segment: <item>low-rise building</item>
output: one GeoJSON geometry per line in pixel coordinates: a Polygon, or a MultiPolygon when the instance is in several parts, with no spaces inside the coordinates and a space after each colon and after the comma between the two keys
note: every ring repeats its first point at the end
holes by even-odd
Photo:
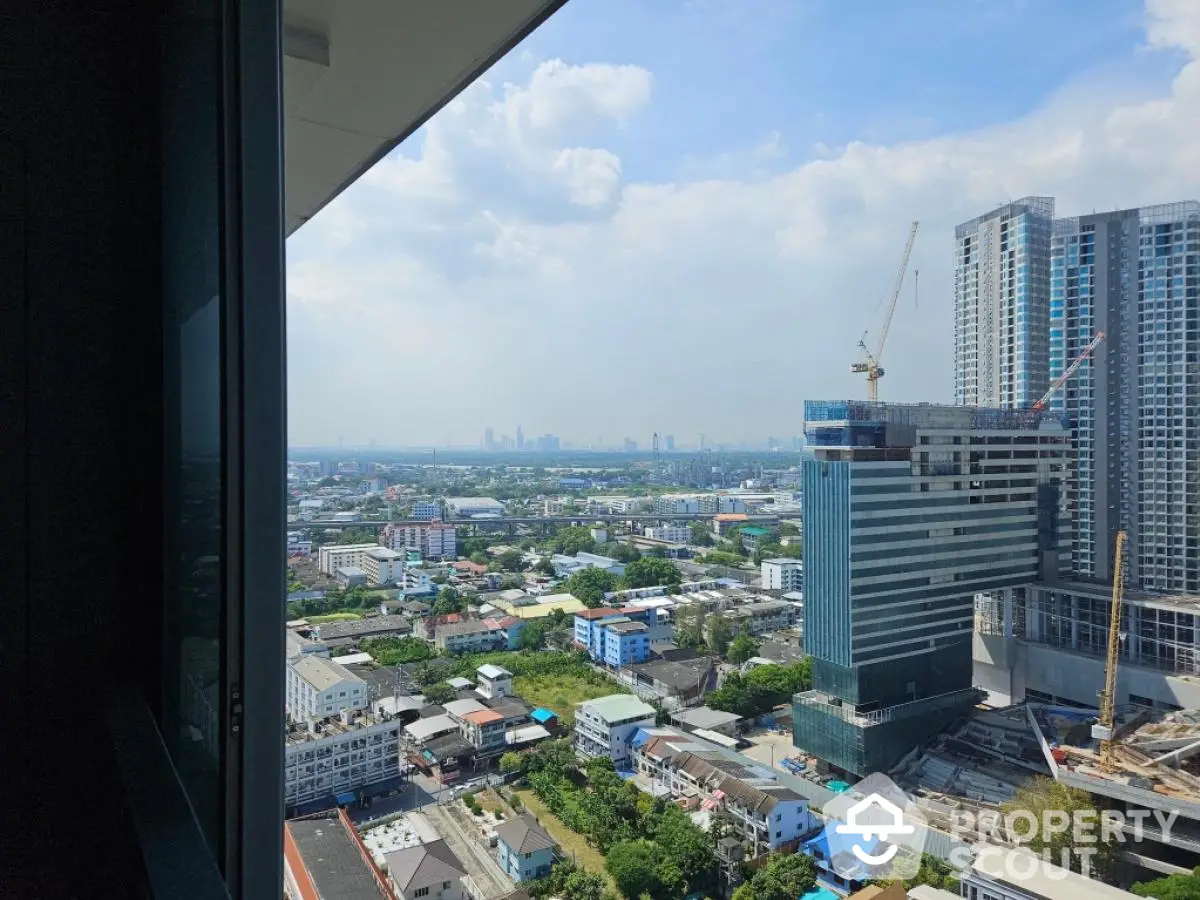
{"type": "Polygon", "coordinates": [[[362,710],[344,709],[340,714],[323,719],[306,721],[289,727],[285,741],[285,804],[290,809],[317,802],[340,803],[344,797],[381,783],[401,777],[400,754],[401,719],[388,715],[376,716],[362,710]]]}
{"type": "Polygon", "coordinates": [[[743,548],[752,553],[757,550],[759,546],[765,544],[769,541],[773,534],[771,530],[762,526],[752,525],[741,527],[738,534],[743,548]]]}
{"type": "Polygon", "coordinates": [[[441,515],[441,506],[438,501],[430,499],[421,499],[412,501],[409,515],[411,519],[418,520],[433,520],[440,519],[441,515]]]}
{"type": "Polygon", "coordinates": [[[306,654],[288,663],[286,677],[286,709],[293,719],[299,721],[318,719],[338,714],[344,709],[362,709],[369,701],[366,683],[340,664],[313,654],[306,654]]]}
{"type": "Polygon", "coordinates": [[[719,537],[724,537],[732,528],[739,528],[745,525],[748,520],[748,516],[744,513],[719,513],[713,517],[712,526],[713,533],[719,537]]]}
{"type": "Polygon", "coordinates": [[[501,516],[504,512],[504,505],[495,499],[487,497],[449,497],[444,500],[447,518],[467,518],[501,516]]]}
{"type": "Polygon", "coordinates": [[[466,870],[445,840],[439,840],[389,852],[384,857],[390,885],[398,900],[465,900],[467,894],[464,882],[466,870]]]}
{"type": "Polygon", "coordinates": [[[958,874],[962,896],[990,900],[1127,900],[1134,897],[1132,893],[1056,866],[1023,848],[1008,848],[985,846],[979,852],[971,867],[958,874]]]}
{"type": "Polygon", "coordinates": [[[369,583],[376,585],[394,585],[403,581],[404,577],[406,554],[382,546],[378,546],[363,552],[360,567],[366,574],[369,583]]]}
{"type": "Polygon", "coordinates": [[[548,833],[527,813],[504,822],[496,827],[497,845],[497,860],[504,871],[515,883],[548,876],[556,857],[556,844],[548,833]]]}
{"type": "Polygon", "coordinates": [[[654,726],[656,716],[654,708],[632,695],[616,694],[587,701],[581,705],[575,719],[574,741],[576,752],[585,758],[598,757],[609,757],[618,769],[625,768],[630,760],[629,740],[638,728],[654,726]]]}
{"type": "Polygon", "coordinates": [[[502,618],[489,618],[462,621],[438,626],[433,641],[438,649],[452,654],[481,652],[504,649],[515,649],[522,621],[510,615],[502,618]]]}
{"type": "Polygon", "coordinates": [[[791,627],[796,621],[796,608],[792,603],[782,600],[766,600],[750,603],[724,611],[722,615],[731,621],[736,634],[744,625],[752,635],[760,635],[791,627]]]}
{"type": "Polygon", "coordinates": [[[665,700],[669,699],[686,704],[697,700],[716,687],[717,675],[716,659],[712,657],[704,656],[677,660],[655,660],[632,667],[633,683],[639,695],[665,700]]]}
{"type": "Polygon", "coordinates": [[[402,636],[412,634],[412,623],[410,619],[397,615],[378,615],[355,620],[329,622],[316,626],[319,639],[328,647],[340,647],[355,643],[366,638],[382,636],[402,636]]]}
{"type": "Polygon", "coordinates": [[[364,544],[340,545],[326,545],[319,548],[318,553],[318,570],[324,575],[335,576],[339,569],[347,567],[363,568],[363,554],[370,550],[376,549],[379,545],[372,543],[364,544]]]}
{"type": "Polygon", "coordinates": [[[435,593],[435,585],[429,572],[421,569],[411,568],[405,568],[403,586],[400,591],[406,596],[430,595],[435,593]]]}
{"type": "Polygon", "coordinates": [[[492,664],[483,664],[476,669],[478,685],[476,690],[483,697],[487,699],[498,699],[512,695],[512,685],[513,673],[502,667],[492,664]]]}
{"type": "Polygon", "coordinates": [[[650,657],[651,639],[649,624],[655,621],[655,611],[651,609],[621,609],[604,607],[581,610],[574,615],[574,639],[576,646],[586,650],[593,660],[617,668],[647,661],[650,657]]]}
{"type": "Polygon", "coordinates": [[[343,900],[390,900],[391,896],[386,877],[376,866],[370,854],[366,852],[344,810],[332,809],[314,815],[284,822],[284,874],[283,893],[286,900],[310,900],[315,897],[343,900]]]}
{"type": "Polygon", "coordinates": [[[799,559],[783,557],[763,560],[761,564],[761,571],[762,587],[767,590],[776,590],[786,592],[803,590],[803,562],[799,559]]]}
{"type": "Polygon", "coordinates": [[[312,655],[329,658],[331,654],[329,645],[320,640],[304,636],[293,629],[289,628],[285,635],[287,661],[290,662],[307,655],[312,655]]]}
{"type": "Polygon", "coordinates": [[[632,737],[633,768],[674,799],[694,802],[720,816],[730,826],[730,832],[744,844],[751,859],[802,837],[814,827],[806,799],[784,784],[773,770],[742,756],[716,749],[710,744],[672,729],[648,729],[632,737]]]}
{"type": "Polygon", "coordinates": [[[694,732],[700,730],[708,731],[732,737],[735,733],[737,724],[741,721],[741,717],[736,714],[712,709],[706,706],[681,709],[671,715],[672,720],[680,725],[686,730],[694,732]]]}
{"type": "Polygon", "coordinates": [[[649,539],[681,544],[691,543],[692,536],[691,529],[687,524],[671,523],[664,523],[660,525],[646,527],[643,535],[649,539]]]}
{"type": "Polygon", "coordinates": [[[335,577],[339,587],[345,590],[366,585],[368,581],[367,573],[361,568],[357,566],[345,566],[337,569],[335,577]]]}

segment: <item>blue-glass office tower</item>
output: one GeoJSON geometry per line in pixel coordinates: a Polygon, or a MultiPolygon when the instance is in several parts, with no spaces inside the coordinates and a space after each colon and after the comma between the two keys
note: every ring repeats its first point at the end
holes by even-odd
{"type": "Polygon", "coordinates": [[[1065,488],[1076,520],[1076,541],[1070,565],[1081,579],[1110,580],[1115,532],[1128,529],[1127,585],[1151,593],[1200,594],[1200,203],[1191,201],[1056,220],[1051,249],[1049,377],[1060,375],[1099,329],[1108,337],[1051,402],[1051,408],[1065,416],[1078,449],[1065,488]]]}
{"type": "Polygon", "coordinates": [[[1050,244],[1055,200],[1049,197],[1023,197],[956,227],[955,236],[955,403],[961,405],[1025,409],[1039,399],[1048,386],[1048,316],[1050,244]]]}
{"type": "Polygon", "coordinates": [[[1017,411],[953,406],[811,401],[805,404],[807,450],[802,466],[805,509],[806,647],[814,661],[814,688],[794,698],[794,744],[855,777],[887,769],[915,745],[931,737],[976,703],[981,695],[972,687],[972,633],[975,594],[1054,577],[1066,537],[1060,487],[1068,449],[1068,433],[1054,417],[1017,411]]]}

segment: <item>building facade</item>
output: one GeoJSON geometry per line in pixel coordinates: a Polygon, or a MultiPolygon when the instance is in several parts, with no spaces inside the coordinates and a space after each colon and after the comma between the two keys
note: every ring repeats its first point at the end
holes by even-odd
{"type": "Polygon", "coordinates": [[[1054,214],[1053,197],[1025,197],[957,226],[955,233],[955,405],[1026,409],[1042,396],[1048,386],[1048,311],[1051,232],[1054,214]]]}
{"type": "Polygon", "coordinates": [[[435,519],[430,521],[388,523],[381,533],[380,543],[386,547],[396,551],[417,550],[424,559],[440,560],[445,559],[454,560],[457,556],[456,530],[454,526],[435,519]]]}
{"type": "Polygon", "coordinates": [[[406,554],[382,546],[378,546],[363,552],[361,568],[367,577],[368,583],[375,585],[394,585],[404,581],[406,554]]]}
{"type": "Polygon", "coordinates": [[[1107,337],[1050,402],[1050,408],[1066,416],[1077,449],[1067,482],[1067,496],[1075,518],[1075,544],[1070,567],[1082,580],[1107,581],[1112,577],[1114,540],[1119,529],[1128,529],[1125,580],[1130,589],[1167,594],[1200,594],[1200,509],[1194,499],[1200,487],[1200,378],[1196,368],[1200,345],[1200,203],[1192,201],[1056,220],[1051,248],[1049,376],[1060,376],[1098,331],[1107,337]]]}
{"type": "Polygon", "coordinates": [[[441,507],[439,501],[428,499],[414,500],[410,508],[410,517],[415,520],[436,520],[441,518],[441,507]]]}
{"type": "Polygon", "coordinates": [[[606,757],[611,758],[618,769],[627,767],[630,760],[630,739],[639,728],[653,727],[656,719],[655,709],[632,695],[617,694],[594,699],[581,704],[575,720],[574,743],[577,754],[585,758],[606,757]]]}
{"type": "Polygon", "coordinates": [[[290,808],[321,800],[335,802],[337,797],[400,776],[400,731],[403,724],[399,718],[387,716],[376,717],[361,711],[349,709],[331,719],[303,723],[290,729],[285,741],[285,803],[290,808]]]}
{"type": "Polygon", "coordinates": [[[683,544],[690,543],[692,536],[691,530],[687,524],[671,523],[664,523],[660,525],[646,527],[644,534],[647,539],[683,544]]]}
{"type": "Polygon", "coordinates": [[[763,560],[761,567],[762,587],[767,590],[792,591],[803,590],[803,564],[800,559],[783,557],[763,560]]]}
{"type": "Polygon", "coordinates": [[[1051,416],[1027,412],[929,405],[848,402],[805,403],[808,452],[803,462],[806,534],[805,646],[814,659],[814,689],[796,696],[793,741],[838,768],[857,776],[886,769],[915,744],[937,732],[979,699],[971,677],[974,598],[977,592],[1025,585],[1054,576],[1068,536],[1060,488],[1069,448],[1067,431],[1051,416]]]}
{"type": "Polygon", "coordinates": [[[334,576],[340,568],[362,568],[363,556],[367,551],[378,548],[378,544],[354,544],[350,545],[328,545],[320,547],[318,553],[318,570],[323,574],[334,576]]]}
{"type": "Polygon", "coordinates": [[[286,708],[292,719],[299,721],[311,720],[339,714],[343,710],[364,708],[369,702],[367,686],[363,680],[338,663],[317,655],[307,654],[288,662],[286,677],[286,708]]]}
{"type": "Polygon", "coordinates": [[[556,859],[556,845],[552,838],[527,812],[496,826],[497,848],[497,859],[502,870],[515,882],[527,881],[547,876],[556,859]]]}

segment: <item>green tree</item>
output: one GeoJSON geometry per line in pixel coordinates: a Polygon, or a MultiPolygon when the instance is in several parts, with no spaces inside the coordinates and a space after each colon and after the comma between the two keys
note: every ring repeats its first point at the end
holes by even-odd
{"type": "Polygon", "coordinates": [[[710,527],[707,522],[699,521],[690,522],[691,538],[691,544],[698,546],[707,547],[712,546],[714,542],[712,536],[710,527]]]}
{"type": "Polygon", "coordinates": [[[500,772],[506,774],[522,770],[522,758],[520,754],[510,751],[504,753],[501,757],[499,763],[500,772]]]}
{"type": "Polygon", "coordinates": [[[365,544],[375,544],[378,536],[371,530],[359,527],[349,527],[343,530],[337,541],[338,545],[365,544]]]}
{"type": "Polygon", "coordinates": [[[676,614],[675,639],[678,646],[686,648],[696,648],[702,646],[705,641],[705,629],[706,611],[702,603],[697,602],[680,607],[676,614]]]}
{"type": "Polygon", "coordinates": [[[614,575],[603,569],[589,567],[578,571],[568,578],[562,588],[590,608],[602,606],[605,600],[605,593],[615,589],[617,581],[614,575]]]}
{"type": "Polygon", "coordinates": [[[525,567],[524,556],[520,551],[513,549],[505,551],[498,556],[496,560],[502,570],[510,572],[518,572],[523,571],[525,567]]]}
{"type": "Polygon", "coordinates": [[[528,622],[521,628],[518,639],[518,650],[539,650],[545,646],[548,623],[544,620],[533,620],[528,622]]]}
{"type": "Polygon", "coordinates": [[[760,646],[750,634],[744,625],[742,630],[730,643],[728,649],[728,662],[739,665],[745,662],[757,654],[760,646]]]}
{"type": "Polygon", "coordinates": [[[534,566],[534,571],[538,573],[552,577],[556,575],[556,572],[550,558],[543,555],[534,566]]]}
{"type": "Polygon", "coordinates": [[[427,642],[410,636],[403,637],[381,636],[363,639],[359,646],[362,651],[370,654],[376,663],[385,666],[392,666],[423,661],[432,657],[435,651],[427,642]]]}
{"type": "Polygon", "coordinates": [[[579,552],[591,552],[595,547],[595,542],[591,536],[590,529],[584,526],[564,526],[559,528],[555,536],[553,544],[555,552],[568,555],[574,555],[579,552]]]}
{"type": "Polygon", "coordinates": [[[653,838],[669,861],[678,868],[691,891],[712,880],[715,864],[714,844],[708,835],[696,826],[682,809],[673,804],[666,804],[653,832],[653,838]]]}
{"type": "Polygon", "coordinates": [[[1063,785],[1049,777],[1037,776],[1026,783],[1002,809],[1005,814],[1030,812],[1039,823],[1037,827],[1030,827],[1022,822],[1015,828],[1033,833],[1013,835],[1026,847],[1053,864],[1081,873],[1085,859],[1092,870],[1102,876],[1108,873],[1112,865],[1115,849],[1112,839],[1101,841],[1101,832],[1098,826],[1088,835],[1078,835],[1085,840],[1076,841],[1076,829],[1068,828],[1060,831],[1039,827],[1047,818],[1046,813],[1065,814],[1073,821],[1076,813],[1089,813],[1093,822],[1099,822],[1099,812],[1087,792],[1063,785]]]}
{"type": "Polygon", "coordinates": [[[628,564],[625,571],[624,580],[625,587],[636,588],[665,585],[678,584],[682,579],[679,571],[670,560],[649,557],[640,559],[628,564]]]}
{"type": "Polygon", "coordinates": [[[780,522],[779,531],[780,536],[799,536],[800,530],[797,526],[789,522],[780,522]]]}
{"type": "Polygon", "coordinates": [[[427,703],[440,705],[451,701],[455,699],[457,695],[453,687],[443,681],[424,687],[422,692],[427,703]]]}
{"type": "Polygon", "coordinates": [[[681,896],[684,886],[682,874],[676,866],[664,857],[664,853],[658,845],[644,838],[617,843],[608,850],[605,866],[623,896],[632,900],[646,894],[657,899],[681,896]]]}
{"type": "Polygon", "coordinates": [[[559,608],[554,608],[547,617],[547,621],[551,627],[556,629],[562,627],[566,621],[567,615],[563,609],[559,608]]]}
{"type": "Polygon", "coordinates": [[[803,853],[789,854],[772,854],[764,865],[756,871],[751,879],[738,888],[732,900],[795,900],[811,890],[816,884],[816,870],[812,859],[803,853]]]}
{"type": "Polygon", "coordinates": [[[1156,879],[1148,882],[1137,882],[1132,887],[1132,893],[1139,897],[1154,898],[1158,900],[1200,900],[1200,865],[1189,874],[1178,874],[1156,879]]]}
{"type": "Polygon", "coordinates": [[[719,614],[708,617],[706,642],[710,649],[723,659],[726,655],[733,633],[732,626],[729,619],[719,614]]]}
{"type": "Polygon", "coordinates": [[[486,554],[482,551],[477,550],[470,554],[469,558],[471,562],[477,565],[482,565],[486,566],[488,564],[489,560],[486,554]]]}
{"type": "Polygon", "coordinates": [[[602,547],[596,549],[600,552],[620,562],[629,563],[641,558],[641,554],[633,544],[613,541],[606,544],[602,547]]]}
{"type": "Polygon", "coordinates": [[[432,608],[432,615],[445,615],[463,611],[466,605],[465,600],[457,589],[451,586],[446,586],[439,591],[432,608]]]}
{"type": "Polygon", "coordinates": [[[606,881],[601,875],[581,869],[577,869],[565,878],[560,895],[565,900],[604,900],[606,889],[606,881]]]}

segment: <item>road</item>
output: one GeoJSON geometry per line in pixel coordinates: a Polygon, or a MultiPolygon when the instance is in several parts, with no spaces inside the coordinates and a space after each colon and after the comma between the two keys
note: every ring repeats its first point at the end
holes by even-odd
{"type": "Polygon", "coordinates": [[[423,813],[446,841],[464,866],[484,898],[498,898],[506,896],[514,890],[514,884],[504,873],[495,858],[493,849],[486,847],[478,837],[478,827],[473,824],[464,809],[457,802],[432,804],[424,809],[423,813]]]}

